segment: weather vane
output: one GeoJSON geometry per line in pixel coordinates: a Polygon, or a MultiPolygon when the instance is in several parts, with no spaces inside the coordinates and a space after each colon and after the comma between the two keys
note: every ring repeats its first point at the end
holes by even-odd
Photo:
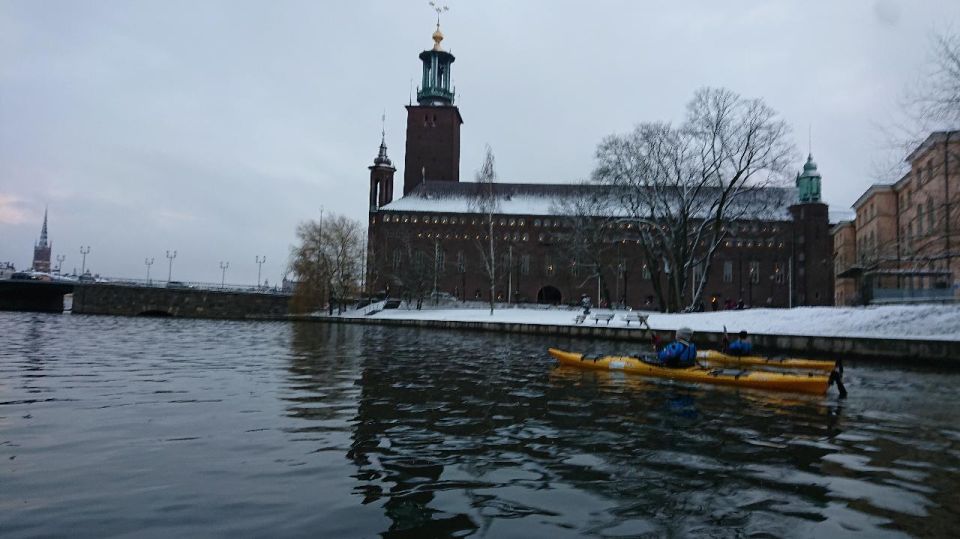
{"type": "Polygon", "coordinates": [[[429,4],[433,10],[437,12],[437,25],[439,28],[440,20],[440,14],[449,10],[448,6],[444,5],[438,5],[435,1],[430,1],[429,4]]]}

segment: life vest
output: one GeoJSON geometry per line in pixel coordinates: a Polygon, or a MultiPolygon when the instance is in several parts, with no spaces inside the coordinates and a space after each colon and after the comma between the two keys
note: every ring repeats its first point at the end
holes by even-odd
{"type": "Polygon", "coordinates": [[[658,356],[659,361],[665,366],[670,367],[685,367],[694,366],[696,357],[696,348],[694,344],[684,341],[674,341],[662,350],[658,356]]]}
{"type": "Polygon", "coordinates": [[[745,355],[750,353],[752,349],[752,345],[750,342],[738,339],[730,343],[728,347],[729,352],[734,355],[745,355]]]}

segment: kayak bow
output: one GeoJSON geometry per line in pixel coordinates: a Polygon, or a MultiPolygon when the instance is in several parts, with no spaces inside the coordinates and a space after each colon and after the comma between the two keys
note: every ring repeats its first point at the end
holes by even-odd
{"type": "Polygon", "coordinates": [[[702,350],[697,352],[698,359],[721,364],[756,367],[774,367],[784,369],[798,369],[831,371],[835,366],[835,362],[831,361],[805,359],[799,358],[772,358],[760,356],[736,356],[713,350],[702,350]]]}

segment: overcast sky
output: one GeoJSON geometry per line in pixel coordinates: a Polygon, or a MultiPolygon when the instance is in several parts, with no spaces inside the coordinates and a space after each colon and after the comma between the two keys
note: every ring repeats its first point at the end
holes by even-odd
{"type": "MultiPolygon", "coordinates": [[[[220,261],[229,262],[227,282],[254,283],[257,272],[255,256],[267,256],[263,276],[275,283],[284,272],[298,221],[317,218],[321,208],[365,221],[369,166],[379,146],[381,114],[385,112],[388,152],[398,166],[396,186],[402,187],[405,110],[412,82],[420,79],[419,51],[429,48],[435,19],[426,1],[330,2],[302,1],[72,1],[0,0],[0,260],[28,268],[46,205],[54,255],[65,255],[64,269],[80,268],[80,246],[91,246],[86,266],[106,276],[144,277],[146,256],[156,259],[151,275],[167,277],[166,250],[176,250],[173,279],[220,281],[220,261]]],[[[452,1],[442,21],[445,48],[456,54],[453,76],[462,117],[461,179],[471,181],[488,142],[493,148],[501,181],[572,182],[589,176],[597,143],[607,134],[629,130],[637,122],[681,119],[685,103],[700,86],[724,86],[750,97],[762,97],[791,123],[798,149],[796,168],[802,167],[812,125],[813,153],[823,175],[823,198],[834,207],[847,208],[871,182],[881,148],[876,126],[891,114],[905,88],[922,74],[929,57],[929,33],[960,21],[960,2],[874,0],[745,2],[525,1],[452,1]]]]}

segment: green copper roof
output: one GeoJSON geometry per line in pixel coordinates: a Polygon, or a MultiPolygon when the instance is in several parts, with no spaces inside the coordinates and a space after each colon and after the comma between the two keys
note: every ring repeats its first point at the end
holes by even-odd
{"type": "Polygon", "coordinates": [[[817,165],[815,161],[813,161],[812,154],[808,154],[808,158],[806,162],[803,167],[803,171],[800,175],[801,178],[814,178],[812,177],[820,178],[821,176],[817,169],[817,165]]]}

